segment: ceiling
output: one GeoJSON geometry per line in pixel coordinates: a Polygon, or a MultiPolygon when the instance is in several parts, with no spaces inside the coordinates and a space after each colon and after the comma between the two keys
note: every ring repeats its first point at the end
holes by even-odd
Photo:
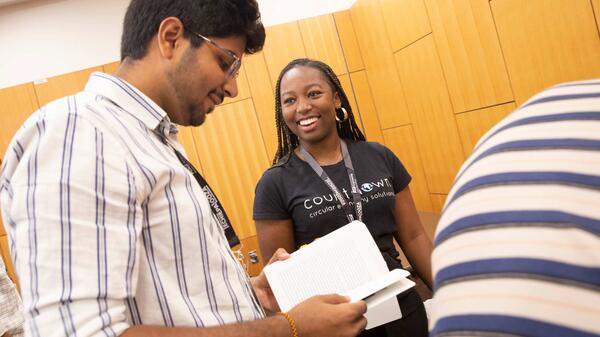
{"type": "MultiPolygon", "coordinates": [[[[350,8],[356,0],[264,0],[256,0],[259,4],[263,23],[268,26],[276,25],[282,23],[344,10],[350,8]]],[[[19,6],[19,10],[34,7],[40,5],[49,1],[37,0],[0,0],[0,7],[6,7],[21,3],[28,3],[26,7],[19,6]]],[[[122,0],[127,3],[130,0],[122,0]]],[[[66,0],[69,1],[76,1],[74,0],[66,0]]]]}

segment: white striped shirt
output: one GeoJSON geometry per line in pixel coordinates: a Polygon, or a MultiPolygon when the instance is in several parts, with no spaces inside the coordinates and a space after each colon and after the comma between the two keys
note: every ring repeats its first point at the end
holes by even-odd
{"type": "Polygon", "coordinates": [[[264,314],[256,299],[246,274],[232,253],[222,230],[213,216],[207,199],[196,181],[161,138],[183,153],[176,139],[177,130],[162,109],[138,90],[121,79],[102,73],[93,73],[83,92],[52,102],[32,115],[17,133],[7,151],[0,181],[0,202],[3,217],[9,233],[11,249],[21,286],[25,312],[27,336],[116,336],[132,325],[144,324],[166,326],[211,326],[262,318],[264,314]]]}
{"type": "Polygon", "coordinates": [[[480,141],[473,153],[463,166],[448,197],[437,231],[432,259],[435,287],[430,326],[433,336],[562,336],[577,337],[600,336],[600,80],[562,84],[549,89],[534,97],[488,132],[480,141]]]}
{"type": "Polygon", "coordinates": [[[0,336],[2,336],[6,333],[13,337],[19,337],[23,336],[23,324],[24,320],[22,312],[22,303],[14,284],[7,274],[4,262],[2,257],[0,257],[0,336]]]}

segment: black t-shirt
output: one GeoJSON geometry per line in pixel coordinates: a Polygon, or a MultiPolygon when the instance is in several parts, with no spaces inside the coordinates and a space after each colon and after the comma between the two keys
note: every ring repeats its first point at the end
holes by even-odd
{"type": "MultiPolygon", "coordinates": [[[[292,219],[294,227],[294,237],[296,249],[347,224],[348,218],[329,188],[307,163],[293,154],[288,162],[268,169],[257,184],[255,195],[253,216],[255,220],[267,220],[292,219]]],[[[395,201],[395,194],[401,191],[409,184],[411,177],[398,158],[388,149],[379,143],[358,141],[359,142],[346,141],[360,190],[363,204],[363,221],[368,227],[380,250],[387,253],[394,258],[398,256],[392,241],[396,226],[394,215],[395,201]]],[[[353,206],[350,182],[343,160],[338,163],[322,167],[347,200],[353,206]]]]}

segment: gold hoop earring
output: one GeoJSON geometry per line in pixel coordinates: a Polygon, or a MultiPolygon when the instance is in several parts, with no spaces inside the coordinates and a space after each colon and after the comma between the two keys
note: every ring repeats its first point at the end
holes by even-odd
{"type": "Polygon", "coordinates": [[[336,111],[336,120],[338,123],[342,123],[347,121],[349,117],[349,115],[347,111],[344,107],[339,108],[342,110],[343,114],[343,119],[341,119],[338,117],[337,110],[336,111]]]}

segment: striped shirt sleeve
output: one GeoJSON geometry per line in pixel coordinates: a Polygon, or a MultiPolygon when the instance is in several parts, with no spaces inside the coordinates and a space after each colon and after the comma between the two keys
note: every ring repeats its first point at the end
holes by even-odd
{"type": "Polygon", "coordinates": [[[600,228],[600,81],[589,81],[558,86],[537,95],[487,133],[462,168],[449,195],[436,234],[432,259],[435,289],[430,322],[431,336],[600,336],[600,228]]]}
{"type": "Polygon", "coordinates": [[[74,96],[50,104],[51,114],[43,110],[34,115],[18,133],[11,147],[20,149],[6,156],[5,171],[10,171],[11,180],[4,182],[1,204],[12,208],[3,212],[9,220],[15,263],[20,279],[25,315],[27,319],[26,336],[60,336],[69,335],[86,336],[116,336],[128,327],[126,316],[126,301],[135,291],[137,272],[136,260],[139,247],[140,227],[138,223],[140,209],[136,202],[135,175],[121,152],[122,144],[108,136],[79,114],[77,100],[80,96],[74,96]]]}

